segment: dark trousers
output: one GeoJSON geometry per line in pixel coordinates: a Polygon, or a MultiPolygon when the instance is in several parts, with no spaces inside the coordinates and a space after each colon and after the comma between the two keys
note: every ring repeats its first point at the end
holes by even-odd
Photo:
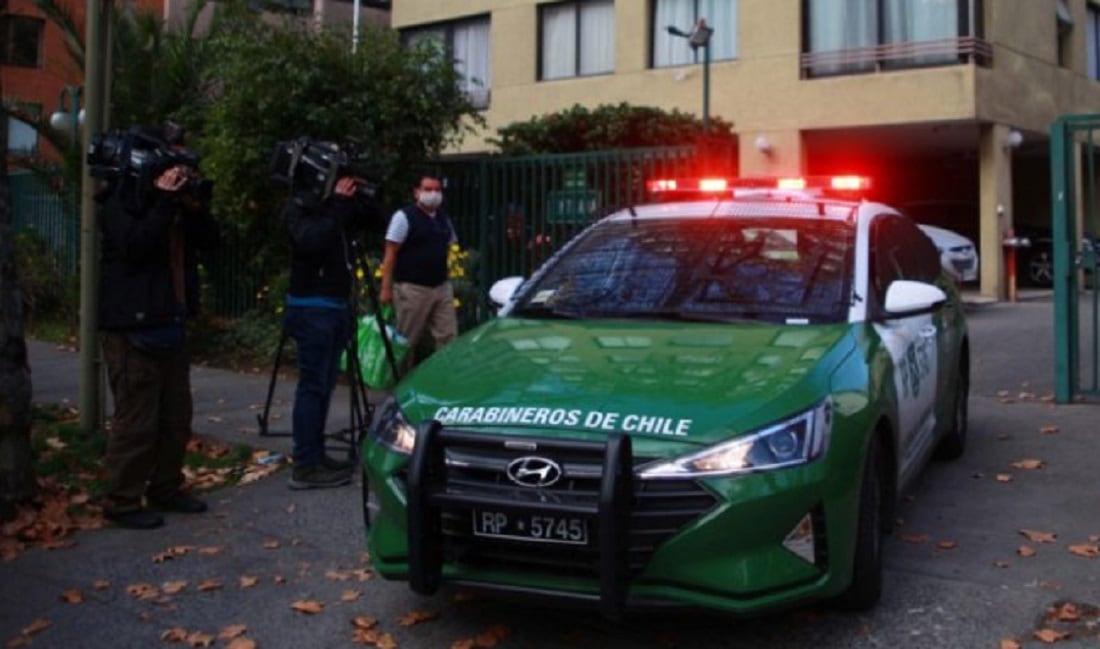
{"type": "Polygon", "coordinates": [[[298,378],[292,416],[293,457],[296,466],[305,467],[317,466],[324,461],[325,453],[324,435],[331,396],[336,380],[340,353],[346,348],[350,330],[350,315],[346,309],[292,306],[287,308],[284,325],[288,335],[296,341],[298,378]]]}
{"type": "Polygon", "coordinates": [[[103,337],[103,351],[114,401],[114,412],[105,455],[105,462],[110,484],[107,496],[108,511],[123,512],[141,509],[143,494],[154,499],[169,497],[179,491],[184,481],[182,470],[187,443],[191,435],[192,403],[189,379],[189,356],[185,347],[154,353],[144,352],[133,347],[124,333],[106,333],[103,337]]]}

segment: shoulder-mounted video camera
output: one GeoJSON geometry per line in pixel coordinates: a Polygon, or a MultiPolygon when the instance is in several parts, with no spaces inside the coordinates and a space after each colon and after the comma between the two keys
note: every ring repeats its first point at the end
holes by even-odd
{"type": "Polygon", "coordinates": [[[205,203],[209,201],[214,182],[198,175],[200,157],[197,153],[171,144],[168,140],[153,131],[133,127],[126,131],[115,130],[96,133],[93,137],[87,153],[87,159],[92,177],[112,181],[123,179],[134,179],[132,186],[141,193],[152,187],[154,181],[167,169],[181,165],[190,171],[186,181],[178,191],[205,203]]]}
{"type": "Polygon", "coordinates": [[[300,195],[304,193],[318,202],[331,196],[338,180],[348,176],[357,176],[355,198],[365,201],[371,201],[377,197],[377,186],[363,178],[364,160],[357,146],[351,142],[340,144],[334,142],[315,140],[309,137],[301,137],[294,140],[278,142],[270,159],[270,174],[274,182],[288,186],[293,194],[300,195]]]}

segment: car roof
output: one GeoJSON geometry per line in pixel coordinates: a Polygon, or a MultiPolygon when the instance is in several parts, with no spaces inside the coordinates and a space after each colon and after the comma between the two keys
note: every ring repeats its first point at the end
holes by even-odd
{"type": "Polygon", "coordinates": [[[882,212],[900,213],[893,208],[879,203],[812,197],[789,193],[774,193],[743,197],[665,202],[640,205],[620,210],[609,215],[605,220],[613,222],[654,219],[697,219],[719,217],[774,217],[855,222],[861,212],[875,214],[882,212]]]}

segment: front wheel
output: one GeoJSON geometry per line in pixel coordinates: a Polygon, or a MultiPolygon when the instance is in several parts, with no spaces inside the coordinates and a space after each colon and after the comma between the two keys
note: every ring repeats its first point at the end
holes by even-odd
{"type": "Polygon", "coordinates": [[[844,610],[857,611],[870,609],[877,604],[881,596],[883,576],[882,548],[884,531],[883,516],[885,492],[883,480],[880,443],[877,434],[872,439],[865,463],[861,484],[852,579],[850,587],[833,602],[836,607],[844,610]]]}

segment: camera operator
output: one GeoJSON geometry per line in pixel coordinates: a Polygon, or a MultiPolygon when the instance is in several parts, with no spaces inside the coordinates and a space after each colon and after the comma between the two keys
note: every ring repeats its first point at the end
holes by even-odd
{"type": "MultiPolygon", "coordinates": [[[[104,516],[121,526],[138,529],[158,528],[165,521],[157,511],[200,513],[207,510],[207,504],[183,491],[184,477],[182,471],[186,447],[191,434],[192,402],[189,376],[190,362],[185,337],[185,319],[196,314],[200,305],[197,251],[213,248],[219,236],[206,199],[190,190],[199,185],[198,169],[184,164],[175,164],[163,170],[154,169],[155,178],[127,170],[114,177],[99,197],[102,234],[102,271],[99,322],[102,333],[103,352],[114,402],[113,423],[104,457],[110,479],[104,516]]],[[[182,147],[182,131],[174,131],[175,145],[160,140],[166,150],[171,146],[182,147]]]]}
{"type": "Polygon", "coordinates": [[[299,191],[290,198],[282,214],[292,248],[290,283],[284,326],[288,335],[296,340],[298,377],[292,415],[293,467],[288,486],[292,489],[340,487],[351,482],[352,464],[328,456],[325,449],[325,429],[340,353],[346,349],[353,324],[353,316],[350,305],[355,257],[353,238],[379,216],[375,202],[357,191],[366,181],[346,174],[338,178],[330,195],[320,198],[308,191],[299,191]]]}

